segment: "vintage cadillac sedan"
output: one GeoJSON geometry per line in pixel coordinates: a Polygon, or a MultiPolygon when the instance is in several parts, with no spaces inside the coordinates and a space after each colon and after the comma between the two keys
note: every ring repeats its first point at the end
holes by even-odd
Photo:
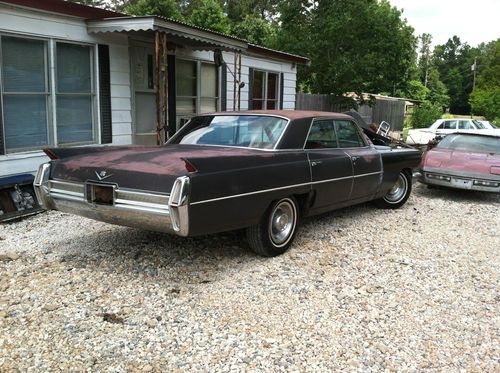
{"type": "Polygon", "coordinates": [[[336,113],[293,111],[248,111],[210,114],[194,117],[163,146],[53,148],[44,150],[52,160],[40,166],[34,185],[40,204],[46,209],[54,209],[110,223],[187,236],[200,235],[245,228],[249,245],[256,253],[266,256],[276,256],[286,251],[294,238],[300,218],[368,201],[375,201],[376,206],[393,209],[402,206],[411,194],[412,169],[419,164],[422,155],[417,150],[373,145],[351,116],[336,113]]]}

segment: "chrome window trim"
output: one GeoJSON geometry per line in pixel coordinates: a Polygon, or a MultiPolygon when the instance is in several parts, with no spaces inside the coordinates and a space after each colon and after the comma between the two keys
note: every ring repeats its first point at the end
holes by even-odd
{"type": "Polygon", "coordinates": [[[380,174],[383,172],[381,171],[377,171],[375,172],[361,174],[353,176],[353,175],[337,178],[322,180],[318,181],[295,184],[279,187],[261,190],[250,192],[233,195],[221,197],[200,201],[192,202],[189,204],[194,205],[212,202],[246,196],[281,190],[297,187],[305,186],[309,185],[310,186],[325,183],[344,180],[347,179],[351,179],[380,174]]]}
{"type": "MultiPolygon", "coordinates": [[[[226,112],[221,114],[209,113],[200,115],[196,115],[192,117],[214,116],[212,117],[229,116],[256,116],[273,117],[283,119],[287,121],[287,122],[282,132],[276,141],[275,146],[271,149],[266,149],[256,148],[237,146],[226,145],[204,144],[175,144],[178,145],[191,145],[221,147],[242,149],[253,150],[268,151],[291,150],[303,150],[301,149],[277,149],[292,120],[284,116],[271,114],[247,113],[243,114],[240,112],[226,112]]],[[[164,144],[169,144],[176,139],[179,132],[177,132],[164,144]]],[[[191,122],[190,119],[183,127],[191,122]]]]}

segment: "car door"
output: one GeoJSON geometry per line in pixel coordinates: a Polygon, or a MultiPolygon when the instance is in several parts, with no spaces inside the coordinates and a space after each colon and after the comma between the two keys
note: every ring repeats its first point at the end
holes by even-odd
{"type": "Polygon", "coordinates": [[[335,120],[334,122],[339,148],[345,152],[350,159],[353,171],[353,179],[352,190],[349,199],[354,200],[372,197],[378,191],[382,178],[382,161],[380,153],[373,147],[367,143],[361,134],[356,124],[348,120],[335,120]]]}
{"type": "Polygon", "coordinates": [[[352,187],[352,166],[350,158],[338,145],[333,119],[325,118],[318,118],[313,120],[305,145],[305,150],[310,163],[312,187],[315,192],[314,209],[320,209],[339,204],[348,200],[352,187]]]}

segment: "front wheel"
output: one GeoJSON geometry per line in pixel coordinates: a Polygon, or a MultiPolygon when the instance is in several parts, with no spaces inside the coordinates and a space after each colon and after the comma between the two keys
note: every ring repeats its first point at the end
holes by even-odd
{"type": "Polygon", "coordinates": [[[409,197],[411,193],[412,185],[412,177],[410,172],[404,170],[399,173],[397,181],[384,197],[381,198],[374,201],[374,203],[377,207],[387,209],[396,209],[402,206],[406,202],[409,197]]]}
{"type": "Polygon", "coordinates": [[[274,202],[267,211],[260,223],[246,229],[247,240],[252,250],[259,255],[270,257],[282,254],[288,249],[292,242],[295,235],[298,222],[298,204],[294,197],[287,197],[274,202]]]}

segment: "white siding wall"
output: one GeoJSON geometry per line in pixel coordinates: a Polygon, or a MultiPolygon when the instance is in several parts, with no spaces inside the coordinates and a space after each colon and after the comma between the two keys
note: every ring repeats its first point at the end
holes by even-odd
{"type": "MultiPolygon", "coordinates": [[[[284,73],[284,86],[279,88],[284,90],[283,101],[283,109],[287,110],[291,110],[295,109],[296,68],[291,62],[285,62],[272,60],[261,57],[242,55],[242,64],[241,79],[245,84],[240,93],[240,106],[241,110],[248,110],[249,90],[249,69],[252,68],[271,72],[284,73]]],[[[233,106],[234,81],[232,75],[228,72],[227,83],[227,110],[232,110],[233,106]]],[[[224,59],[228,65],[228,69],[234,72],[234,53],[224,53],[224,59]]]]}
{"type": "MultiPolygon", "coordinates": [[[[296,68],[291,62],[277,61],[261,57],[242,55],[242,65],[241,80],[245,82],[245,86],[241,91],[240,106],[241,110],[248,110],[249,88],[249,68],[253,68],[273,72],[284,73],[284,86],[280,88],[284,90],[283,101],[283,108],[289,110],[295,109],[296,70],[296,68]]],[[[180,58],[188,58],[213,61],[213,53],[206,51],[200,51],[178,50],[175,55],[180,58]]],[[[228,70],[227,79],[227,110],[232,112],[233,106],[234,80],[232,75],[228,70]]],[[[228,64],[228,69],[234,73],[234,53],[228,52],[223,52],[224,61],[228,64]]]]}
{"type": "MultiPolygon", "coordinates": [[[[130,67],[127,35],[118,34],[114,35],[88,35],[85,21],[75,17],[61,16],[19,8],[4,4],[0,4],[0,33],[6,33],[14,35],[36,37],[66,41],[97,44],[101,43],[110,45],[111,93],[111,101],[113,124],[113,144],[132,144],[130,77],[130,67]]],[[[5,155],[0,155],[0,177],[10,175],[35,172],[39,164],[48,159],[41,151],[17,153],[5,155]]]]}

